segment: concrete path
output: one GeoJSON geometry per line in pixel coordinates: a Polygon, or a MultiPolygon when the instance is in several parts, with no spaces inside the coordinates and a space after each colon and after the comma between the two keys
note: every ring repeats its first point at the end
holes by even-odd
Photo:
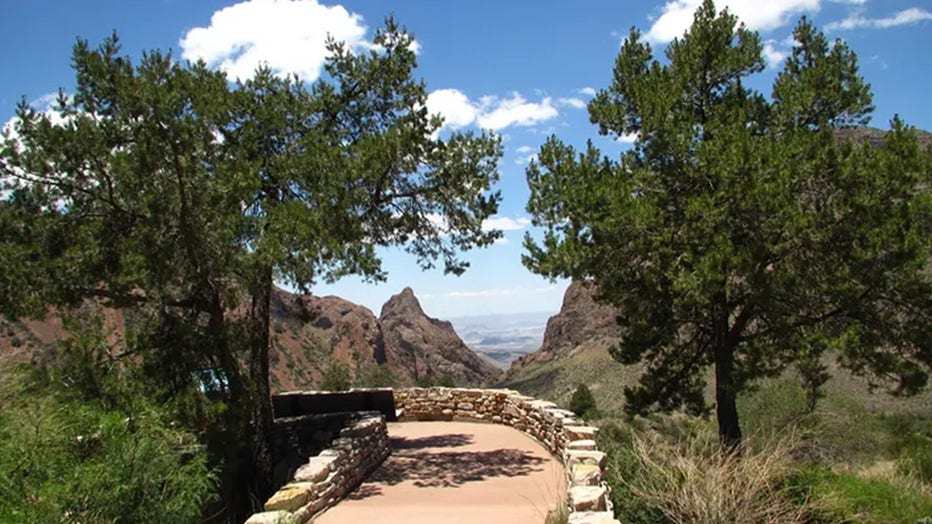
{"type": "Polygon", "coordinates": [[[543,524],[549,509],[565,500],[566,481],[563,466],[538,443],[515,429],[502,425],[452,422],[408,422],[388,424],[393,448],[392,454],[372,476],[344,500],[318,517],[314,524],[543,524]]]}

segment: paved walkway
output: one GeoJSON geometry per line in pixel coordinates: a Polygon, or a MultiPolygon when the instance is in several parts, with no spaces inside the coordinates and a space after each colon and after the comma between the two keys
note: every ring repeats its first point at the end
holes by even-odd
{"type": "Polygon", "coordinates": [[[318,517],[314,524],[477,524],[543,524],[549,509],[565,499],[565,480],[563,466],[537,442],[512,428],[503,425],[453,422],[409,422],[388,424],[394,452],[372,476],[344,500],[318,517]]]}

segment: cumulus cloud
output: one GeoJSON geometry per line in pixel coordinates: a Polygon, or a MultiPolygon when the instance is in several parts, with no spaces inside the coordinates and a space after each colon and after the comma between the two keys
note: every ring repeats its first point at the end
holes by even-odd
{"type": "Polygon", "coordinates": [[[558,112],[554,106],[551,98],[547,97],[538,102],[531,102],[527,100],[518,93],[513,93],[510,98],[500,99],[493,97],[484,97],[480,101],[482,106],[487,109],[481,112],[477,119],[479,126],[486,129],[497,130],[514,125],[521,126],[530,126],[548,120],[557,116],[558,112]]]}
{"type": "Polygon", "coordinates": [[[583,109],[586,107],[586,103],[582,99],[574,97],[570,97],[566,98],[561,98],[558,100],[559,104],[565,106],[569,106],[578,109],[583,109]]]}
{"type": "Polygon", "coordinates": [[[345,43],[351,50],[372,47],[365,37],[367,29],[360,15],[349,12],[341,5],[329,6],[321,5],[315,0],[247,0],[222,9],[214,13],[207,27],[196,27],[188,30],[179,42],[183,58],[191,60],[203,59],[208,65],[225,70],[232,78],[249,79],[260,64],[265,64],[279,75],[295,73],[308,82],[318,77],[328,55],[325,45],[328,35],[345,43]]]}
{"type": "Polygon", "coordinates": [[[785,60],[788,55],[788,51],[786,49],[778,48],[778,43],[773,40],[764,41],[763,51],[768,67],[772,68],[776,68],[785,60]]]}
{"type": "Polygon", "coordinates": [[[444,126],[456,128],[474,124],[486,129],[497,131],[512,126],[530,126],[558,116],[558,112],[552,99],[547,96],[538,102],[529,101],[517,92],[506,98],[501,98],[489,95],[481,97],[475,102],[458,89],[440,89],[429,93],[426,105],[431,114],[439,114],[444,117],[444,126]]]}
{"type": "Polygon", "coordinates": [[[472,124],[476,119],[480,109],[463,93],[456,89],[440,89],[429,93],[426,103],[428,111],[432,114],[440,114],[444,119],[444,125],[456,128],[472,124]]]}
{"type": "Polygon", "coordinates": [[[578,93],[587,96],[595,96],[596,94],[596,90],[592,87],[587,87],[589,86],[578,89],[578,93]]]}
{"type": "MultiPolygon", "coordinates": [[[[817,11],[820,6],[820,0],[729,0],[716,2],[717,9],[721,9],[726,7],[751,29],[765,31],[786,25],[799,14],[817,11]]],[[[672,0],[665,3],[661,10],[661,14],[653,20],[652,26],[646,34],[648,40],[659,43],[668,42],[681,35],[692,23],[694,13],[703,0],[672,0]]]]}
{"type": "Polygon", "coordinates": [[[842,30],[851,30],[861,28],[871,28],[884,29],[892,27],[910,24],[932,19],[932,14],[927,10],[915,7],[900,11],[888,17],[876,18],[868,18],[864,16],[863,11],[858,11],[843,20],[826,24],[825,28],[827,31],[842,30]]]}
{"type": "Polygon", "coordinates": [[[534,147],[524,145],[526,146],[521,146],[515,149],[515,152],[519,155],[515,160],[515,165],[525,165],[538,158],[534,147]]]}
{"type": "Polygon", "coordinates": [[[631,133],[629,134],[624,134],[620,136],[615,140],[618,142],[628,144],[632,144],[636,142],[638,138],[638,133],[631,133]]]}
{"type": "Polygon", "coordinates": [[[512,218],[507,216],[497,217],[493,216],[483,222],[482,227],[484,231],[498,230],[507,231],[513,231],[522,230],[530,226],[531,220],[525,217],[512,218]]]}

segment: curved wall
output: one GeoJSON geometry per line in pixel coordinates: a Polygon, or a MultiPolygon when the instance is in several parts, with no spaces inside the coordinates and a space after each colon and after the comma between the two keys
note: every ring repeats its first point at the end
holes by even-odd
{"type": "MultiPolygon", "coordinates": [[[[607,456],[597,449],[594,438],[598,428],[585,425],[576,415],[551,402],[534,399],[512,390],[431,387],[397,389],[393,391],[396,416],[403,421],[445,420],[468,421],[502,424],[519,430],[538,441],[554,455],[563,461],[567,475],[570,524],[617,524],[612,512],[608,486],[602,479],[607,456]]],[[[274,494],[265,505],[265,512],[253,515],[246,524],[265,524],[309,521],[315,514],[334,505],[363,481],[390,453],[389,441],[383,415],[369,412],[364,418],[344,429],[328,449],[313,457],[296,471],[291,482],[274,494]]],[[[299,392],[300,396],[333,395],[333,392],[299,392]]],[[[352,393],[377,390],[356,390],[352,393]]]]}

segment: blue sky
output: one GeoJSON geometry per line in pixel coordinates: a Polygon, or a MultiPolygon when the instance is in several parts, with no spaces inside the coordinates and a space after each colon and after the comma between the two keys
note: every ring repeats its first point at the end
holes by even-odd
{"type": "MultiPolygon", "coordinates": [[[[524,208],[528,193],[523,171],[529,159],[550,133],[578,147],[591,137],[607,154],[616,155],[629,145],[596,135],[584,107],[594,91],[608,86],[613,61],[630,26],[639,26],[658,48],[685,29],[699,0],[647,1],[432,1],[346,1],[340,4],[319,0],[253,0],[246,2],[189,1],[15,0],[5,2],[0,32],[0,122],[7,122],[22,96],[41,107],[49,92],[73,89],[74,77],[69,65],[71,47],[78,36],[97,43],[116,29],[128,54],[137,57],[146,49],[173,49],[179,58],[202,58],[232,75],[248,75],[259,61],[266,61],[274,70],[299,72],[306,80],[317,77],[324,57],[322,42],[327,32],[361,49],[389,13],[413,33],[419,48],[419,75],[427,81],[431,109],[446,116],[449,127],[491,129],[503,136],[505,153],[500,165],[502,205],[493,225],[503,228],[506,240],[487,249],[466,254],[472,266],[462,277],[444,276],[441,271],[421,272],[412,258],[396,250],[383,252],[389,281],[375,286],[350,277],[336,284],[316,286],[315,294],[337,294],[378,312],[387,297],[411,285],[428,314],[441,317],[558,310],[567,281],[552,283],[525,270],[520,262],[521,240],[529,224],[524,208]]],[[[877,109],[871,125],[883,128],[897,112],[910,124],[932,131],[932,110],[927,91],[932,75],[932,1],[920,0],[721,0],[763,37],[770,66],[753,84],[765,93],[790,46],[788,38],[797,19],[805,14],[832,37],[842,38],[859,54],[862,73],[872,85],[877,109]]]]}

